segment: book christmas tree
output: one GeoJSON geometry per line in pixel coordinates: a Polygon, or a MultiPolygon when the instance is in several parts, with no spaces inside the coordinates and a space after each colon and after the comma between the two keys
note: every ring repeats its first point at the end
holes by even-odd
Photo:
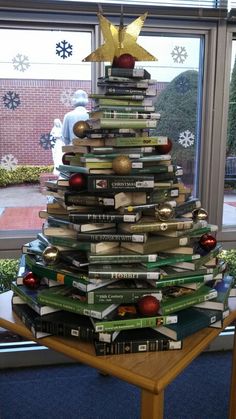
{"type": "Polygon", "coordinates": [[[207,211],[203,208],[199,199],[191,195],[191,190],[182,182],[183,168],[175,164],[172,154],[172,140],[166,136],[156,136],[151,133],[158,125],[162,114],[155,109],[156,83],[147,70],[138,66],[136,62],[156,59],[136,43],[137,38],[146,17],[146,13],[124,28],[123,18],[118,28],[99,13],[99,20],[106,43],[87,57],[84,61],[100,61],[112,63],[105,66],[104,76],[97,79],[98,93],[89,94],[93,105],[88,121],[77,121],[73,126],[74,136],[72,144],[63,146],[63,163],[57,168],[59,175],[57,180],[46,182],[46,193],[50,198],[45,209],[38,214],[44,221],[42,230],[35,239],[23,246],[18,275],[13,285],[13,309],[37,337],[53,334],[89,340],[94,343],[94,349],[97,355],[182,349],[182,339],[202,328],[221,324],[228,311],[227,300],[234,281],[227,273],[226,264],[219,257],[222,249],[216,238],[217,226],[209,223],[207,211]]]}

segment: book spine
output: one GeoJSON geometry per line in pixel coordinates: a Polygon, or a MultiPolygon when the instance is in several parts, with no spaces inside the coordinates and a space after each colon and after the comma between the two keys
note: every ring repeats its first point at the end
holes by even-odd
{"type": "Polygon", "coordinates": [[[61,321],[57,321],[46,319],[43,316],[37,323],[37,329],[57,336],[78,338],[77,339],[90,342],[94,340],[94,338],[96,335],[94,331],[90,328],[81,326],[77,324],[73,325],[70,325],[61,321]]]}
{"type": "Polygon", "coordinates": [[[142,296],[146,295],[150,295],[155,296],[160,301],[162,297],[162,292],[154,289],[124,289],[123,290],[117,289],[108,289],[104,288],[104,289],[93,291],[87,292],[87,300],[88,304],[101,304],[108,303],[117,304],[136,303],[142,296]]]}
{"type": "Polygon", "coordinates": [[[71,193],[65,193],[65,204],[68,206],[74,204],[74,205],[89,206],[93,205],[104,206],[109,206],[113,207],[115,203],[115,199],[112,197],[104,197],[88,196],[84,196],[71,193]]]}
{"type": "Polygon", "coordinates": [[[132,104],[128,105],[122,105],[122,103],[118,104],[120,105],[103,105],[99,104],[99,111],[109,110],[113,110],[123,112],[155,112],[155,107],[153,106],[141,105],[143,104],[133,106],[132,104]]]}
{"type": "Polygon", "coordinates": [[[175,214],[176,216],[180,216],[188,212],[192,212],[193,210],[201,207],[201,202],[198,200],[197,200],[193,199],[195,200],[191,200],[184,202],[186,203],[180,204],[175,208],[175,214]]]}
{"type": "Polygon", "coordinates": [[[95,331],[98,332],[108,331],[125,330],[137,328],[143,328],[148,327],[155,328],[159,326],[168,324],[177,323],[178,317],[177,315],[169,315],[171,316],[159,315],[161,316],[150,317],[144,318],[146,317],[130,319],[125,319],[110,321],[100,321],[97,323],[95,323],[95,331]]]}
{"type": "Polygon", "coordinates": [[[107,76],[123,77],[132,78],[139,78],[150,79],[151,77],[150,73],[146,72],[148,71],[144,69],[133,68],[135,69],[123,68],[109,67],[105,70],[107,76]]]}
{"type": "Polygon", "coordinates": [[[94,341],[95,351],[97,356],[114,355],[127,354],[134,353],[153,352],[182,349],[182,341],[173,341],[170,339],[163,337],[163,339],[158,338],[158,339],[134,341],[112,342],[110,343],[94,341]]]}
{"type": "Polygon", "coordinates": [[[153,176],[125,176],[127,177],[119,176],[110,176],[100,175],[102,176],[94,175],[87,175],[87,187],[88,191],[92,192],[99,191],[107,191],[111,192],[116,191],[120,191],[124,192],[129,191],[136,191],[134,192],[142,191],[147,192],[153,190],[154,186],[154,180],[153,176]]]}
{"type": "Polygon", "coordinates": [[[189,298],[186,298],[182,300],[177,298],[176,300],[172,299],[171,303],[165,306],[161,304],[161,311],[163,315],[170,315],[170,314],[175,312],[192,306],[212,299],[216,297],[217,297],[217,291],[213,290],[209,294],[205,295],[190,295],[189,298]]]}
{"type": "Polygon", "coordinates": [[[123,120],[109,118],[105,119],[106,118],[101,118],[99,121],[99,126],[102,128],[120,128],[121,126],[127,128],[141,129],[148,128],[156,128],[158,122],[154,119],[146,120],[148,119],[142,119],[144,120],[138,119],[121,119],[123,120]]]}
{"type": "Polygon", "coordinates": [[[192,275],[186,276],[179,278],[173,278],[169,279],[164,277],[155,282],[155,286],[159,289],[160,288],[164,288],[168,286],[181,286],[182,284],[193,283],[193,282],[198,283],[204,283],[209,281],[213,279],[213,274],[208,274],[204,275],[192,275]]]}
{"type": "Polygon", "coordinates": [[[120,271],[116,271],[112,270],[112,266],[108,271],[94,269],[92,265],[90,269],[89,267],[89,278],[104,279],[115,279],[119,280],[123,279],[128,280],[144,280],[148,279],[153,280],[159,279],[161,275],[160,272],[151,272],[153,271],[147,272],[129,271],[120,271]]]}
{"type": "Polygon", "coordinates": [[[158,120],[160,119],[160,115],[161,114],[152,112],[154,113],[148,112],[150,113],[132,112],[128,112],[110,111],[102,111],[102,115],[101,117],[105,119],[120,119],[124,120],[123,119],[146,120],[158,120]]]}
{"type": "Polygon", "coordinates": [[[43,295],[41,292],[38,296],[38,299],[40,303],[46,305],[59,309],[72,312],[83,315],[90,316],[100,319],[100,313],[95,310],[91,310],[85,307],[83,307],[83,303],[80,303],[79,300],[65,301],[59,297],[56,298],[56,299],[47,295],[43,295]]]}
{"type": "Polygon", "coordinates": [[[176,263],[186,262],[191,261],[198,259],[200,259],[200,255],[196,254],[197,255],[177,255],[173,257],[163,258],[160,257],[157,261],[151,262],[149,262],[145,265],[147,269],[154,269],[162,266],[169,265],[171,266],[172,265],[176,263]]]}
{"type": "Polygon", "coordinates": [[[136,222],[138,218],[136,214],[123,214],[125,215],[119,214],[94,214],[70,213],[69,216],[69,220],[73,223],[79,223],[84,220],[95,223],[104,223],[108,222],[112,223],[119,222],[126,222],[131,223],[136,222]]]}
{"type": "Polygon", "coordinates": [[[78,233],[77,236],[77,240],[80,241],[93,243],[104,242],[127,242],[138,243],[142,243],[146,242],[147,238],[146,234],[104,234],[94,234],[78,233]]]}
{"type": "Polygon", "coordinates": [[[132,137],[128,138],[116,137],[118,138],[110,139],[105,139],[105,145],[112,145],[116,147],[127,147],[150,146],[154,146],[163,145],[167,144],[168,138],[169,137],[132,137]]]}
{"type": "Polygon", "coordinates": [[[193,224],[193,221],[189,221],[181,222],[180,221],[174,222],[158,222],[152,221],[154,222],[145,222],[137,224],[131,225],[130,227],[130,231],[133,232],[151,232],[175,230],[186,230],[191,228],[193,224]]]}
{"type": "Polygon", "coordinates": [[[121,262],[125,264],[127,263],[144,262],[149,262],[153,261],[154,263],[157,259],[159,257],[155,254],[146,255],[142,255],[138,254],[138,255],[133,254],[127,255],[121,255],[117,254],[111,255],[102,255],[96,254],[98,255],[89,254],[88,257],[89,263],[93,264],[94,263],[108,264],[111,263],[117,263],[121,262]]]}

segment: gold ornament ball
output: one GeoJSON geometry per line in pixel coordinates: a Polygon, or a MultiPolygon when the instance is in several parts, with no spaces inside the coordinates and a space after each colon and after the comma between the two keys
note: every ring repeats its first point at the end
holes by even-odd
{"type": "Polygon", "coordinates": [[[42,254],[43,259],[46,264],[48,265],[52,265],[58,262],[59,260],[60,253],[57,247],[53,246],[49,246],[45,248],[42,254]]]}
{"type": "Polygon", "coordinates": [[[75,123],[73,127],[73,131],[76,136],[80,138],[82,138],[86,137],[86,131],[90,129],[90,128],[89,124],[85,121],[79,121],[75,123]]]}
{"type": "Polygon", "coordinates": [[[197,208],[199,209],[195,209],[192,213],[192,217],[194,221],[202,221],[207,220],[208,216],[208,215],[207,211],[203,208],[197,208]]]}
{"type": "Polygon", "coordinates": [[[166,203],[161,203],[163,204],[159,204],[155,209],[155,214],[156,218],[157,218],[161,221],[166,221],[172,218],[173,218],[174,214],[174,210],[172,206],[170,204],[166,203]]]}
{"type": "Polygon", "coordinates": [[[120,155],[114,159],[112,163],[112,167],[115,173],[119,175],[126,175],[130,174],[132,168],[132,164],[131,161],[128,156],[124,155],[120,155]]]}

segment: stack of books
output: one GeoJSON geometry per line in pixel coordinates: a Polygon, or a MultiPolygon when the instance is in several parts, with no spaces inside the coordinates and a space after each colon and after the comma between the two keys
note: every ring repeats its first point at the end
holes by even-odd
{"type": "Polygon", "coordinates": [[[75,137],[72,145],[64,146],[64,164],[58,167],[60,174],[58,180],[46,182],[47,193],[51,198],[46,208],[38,214],[44,221],[42,232],[32,241],[23,246],[18,276],[12,286],[14,294],[12,301],[13,309],[38,338],[50,334],[74,337],[92,341],[97,355],[115,354],[180,349],[185,337],[207,326],[221,327],[223,319],[228,315],[228,297],[234,281],[226,272],[226,265],[219,257],[221,246],[216,240],[217,226],[208,223],[206,211],[202,208],[200,200],[191,196],[191,191],[181,182],[182,168],[172,163],[171,140],[166,137],[152,136],[150,129],[155,128],[160,118],[154,107],[155,83],[145,69],[124,69],[107,66],[105,76],[97,80],[102,93],[91,95],[94,100],[94,108],[88,121],[76,123],[74,127],[75,137]]]}

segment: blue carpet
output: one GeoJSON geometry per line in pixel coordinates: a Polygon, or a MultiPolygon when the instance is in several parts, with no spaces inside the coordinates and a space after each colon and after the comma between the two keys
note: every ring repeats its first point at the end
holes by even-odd
{"type": "MultiPolygon", "coordinates": [[[[2,370],[0,376],[0,419],[7,419],[135,419],[139,419],[140,395],[140,390],[133,386],[110,376],[102,376],[95,369],[79,364],[69,364],[61,366],[51,366],[2,370]]],[[[202,354],[169,386],[165,393],[165,419],[227,419],[232,353],[228,352],[211,352],[202,354]]]]}

